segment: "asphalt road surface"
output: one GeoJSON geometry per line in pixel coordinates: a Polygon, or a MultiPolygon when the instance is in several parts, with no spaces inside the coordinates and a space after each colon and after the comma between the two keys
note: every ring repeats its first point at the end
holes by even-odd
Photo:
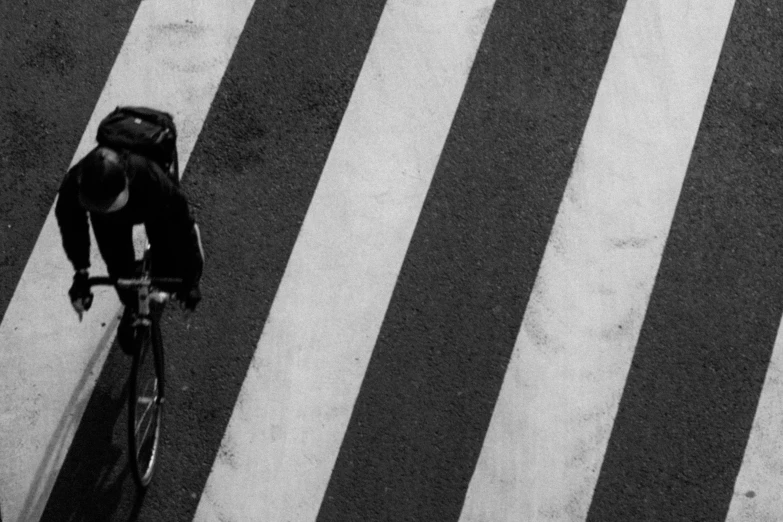
{"type": "Polygon", "coordinates": [[[0,508],[4,520],[91,521],[480,521],[783,520],[783,341],[777,340],[783,308],[783,86],[783,12],[773,0],[633,0],[536,2],[504,0],[271,1],[123,0],[54,2],[33,0],[3,5],[0,56],[0,310],[0,508]],[[104,292],[81,325],[66,300],[71,274],[50,211],[65,170],[91,148],[95,124],[109,109],[128,102],[172,111],[180,128],[181,182],[201,229],[207,259],[200,308],[191,316],[172,309],[164,319],[168,387],[161,462],[149,491],[138,493],[126,464],[126,382],[131,360],[112,342],[119,304],[104,292]]]}

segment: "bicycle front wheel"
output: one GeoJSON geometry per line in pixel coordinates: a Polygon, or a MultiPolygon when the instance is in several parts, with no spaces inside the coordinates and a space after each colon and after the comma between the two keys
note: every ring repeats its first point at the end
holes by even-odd
{"type": "Polygon", "coordinates": [[[163,352],[157,322],[153,321],[149,327],[138,327],[138,346],[133,358],[130,387],[128,418],[129,458],[135,481],[142,488],[146,488],[151,480],[158,460],[162,417],[164,374],[163,352]]]}

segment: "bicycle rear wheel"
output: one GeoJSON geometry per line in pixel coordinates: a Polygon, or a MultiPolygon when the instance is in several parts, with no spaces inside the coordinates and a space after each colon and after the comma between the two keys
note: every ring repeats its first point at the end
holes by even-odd
{"type": "Polygon", "coordinates": [[[151,480],[158,461],[162,418],[164,375],[163,353],[159,327],[155,320],[149,327],[139,326],[139,345],[134,355],[131,372],[128,417],[129,458],[135,481],[139,487],[146,488],[151,480]]]}

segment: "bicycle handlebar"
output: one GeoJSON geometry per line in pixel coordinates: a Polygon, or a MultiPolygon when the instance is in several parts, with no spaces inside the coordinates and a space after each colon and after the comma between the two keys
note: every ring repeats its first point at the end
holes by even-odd
{"type": "Polygon", "coordinates": [[[116,285],[125,288],[130,288],[142,286],[146,284],[159,285],[179,285],[183,283],[182,278],[162,278],[158,277],[144,278],[114,278],[106,276],[100,276],[96,277],[91,277],[87,280],[90,287],[95,286],[112,286],[116,285]]]}

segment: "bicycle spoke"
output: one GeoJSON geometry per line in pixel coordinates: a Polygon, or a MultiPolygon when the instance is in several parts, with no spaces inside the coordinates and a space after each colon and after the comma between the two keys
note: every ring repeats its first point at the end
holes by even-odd
{"type": "MultiPolygon", "coordinates": [[[[146,409],[138,419],[136,423],[137,428],[135,432],[138,439],[138,433],[139,429],[144,422],[145,418],[147,417],[147,413],[151,410],[151,406],[146,409]]],[[[139,440],[143,440],[145,439],[148,432],[148,431],[149,430],[145,431],[144,436],[139,440]]],[[[147,425],[148,426],[152,425],[152,422],[148,422],[147,425]]]]}
{"type": "Polygon", "coordinates": [[[136,455],[137,459],[141,454],[144,449],[146,449],[145,446],[147,440],[147,436],[149,433],[149,429],[152,425],[152,423],[148,423],[143,436],[139,441],[139,442],[136,455]]]}
{"type": "Polygon", "coordinates": [[[138,440],[138,432],[145,420],[152,411],[153,419],[155,413],[152,409],[157,407],[157,380],[155,378],[152,395],[150,396],[139,396],[136,404],[145,406],[139,415],[137,415],[135,433],[138,441],[143,442],[146,438],[149,432],[149,427],[154,423],[151,421],[147,423],[147,427],[142,438],[138,440]]]}
{"type": "Polygon", "coordinates": [[[157,402],[158,396],[157,385],[156,381],[151,394],[147,394],[141,395],[137,398],[137,404],[145,405],[146,407],[144,413],[145,413],[157,402]]]}
{"type": "MultiPolygon", "coordinates": [[[[147,418],[149,413],[151,412],[153,407],[156,403],[153,401],[144,410],[141,414],[142,415],[137,415],[136,424],[138,426],[139,426],[144,423],[144,422],[147,418]]],[[[153,418],[154,416],[154,411],[152,416],[153,418]]],[[[137,428],[137,432],[138,434],[138,430],[137,428]]]]}

